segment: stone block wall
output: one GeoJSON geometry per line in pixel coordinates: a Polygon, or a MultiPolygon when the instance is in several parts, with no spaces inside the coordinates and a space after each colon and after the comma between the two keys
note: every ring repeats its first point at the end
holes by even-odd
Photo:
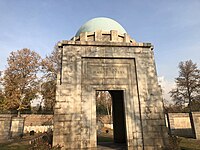
{"type": "Polygon", "coordinates": [[[60,144],[64,146],[63,149],[82,149],[93,148],[97,147],[96,134],[96,114],[95,91],[99,90],[116,91],[123,91],[124,97],[125,116],[126,126],[127,146],[131,149],[152,149],[159,150],[163,148],[167,145],[167,129],[165,125],[162,101],[161,92],[157,79],[153,50],[153,46],[149,43],[138,43],[133,40],[126,34],[122,35],[118,35],[117,31],[111,31],[107,33],[97,31],[93,33],[82,33],[79,37],[75,37],[70,41],[64,40],[58,43],[62,57],[62,69],[59,75],[57,86],[56,101],[54,115],[54,134],[53,144],[55,145],[60,144]]]}
{"type": "MultiPolygon", "coordinates": [[[[168,113],[169,117],[169,121],[168,123],[166,118],[166,122],[168,128],[170,123],[171,132],[174,136],[175,135],[183,137],[188,137],[192,138],[194,137],[192,132],[190,120],[189,115],[189,113],[168,113]]],[[[200,112],[193,112],[192,114],[194,122],[195,130],[196,134],[196,138],[199,139],[200,139],[200,112]]]]}
{"type": "Polygon", "coordinates": [[[43,126],[39,125],[36,125],[32,126],[24,126],[24,133],[28,133],[33,130],[35,131],[33,132],[39,133],[43,133],[48,131],[49,130],[53,130],[53,125],[41,125],[43,126]]]}
{"type": "Polygon", "coordinates": [[[47,130],[49,129],[53,129],[53,115],[49,115],[35,114],[24,114],[21,116],[25,118],[24,125],[24,133],[28,133],[32,130],[33,130],[37,133],[41,132],[41,133],[49,131],[47,130]]]}
{"type": "Polygon", "coordinates": [[[196,135],[196,139],[199,139],[200,141],[200,112],[193,112],[193,117],[195,128],[196,135]]]}
{"type": "Polygon", "coordinates": [[[178,129],[187,128],[191,128],[190,120],[189,117],[189,113],[169,113],[169,117],[170,121],[171,129],[178,129]]]}
{"type": "Polygon", "coordinates": [[[15,136],[19,136],[22,133],[28,133],[32,130],[34,130],[36,133],[43,132],[41,133],[46,132],[50,129],[53,130],[53,115],[46,115],[28,114],[23,114],[21,118],[16,117],[16,115],[5,114],[1,114],[0,117],[0,141],[8,140],[10,138],[15,136]]]}
{"type": "Polygon", "coordinates": [[[19,134],[23,134],[24,126],[24,118],[22,117],[12,117],[11,131],[11,135],[12,137],[19,136],[21,135],[19,134]]]}
{"type": "Polygon", "coordinates": [[[9,115],[0,115],[0,142],[3,141],[8,140],[9,139],[11,135],[10,136],[11,122],[11,117],[13,116],[9,115]]]}

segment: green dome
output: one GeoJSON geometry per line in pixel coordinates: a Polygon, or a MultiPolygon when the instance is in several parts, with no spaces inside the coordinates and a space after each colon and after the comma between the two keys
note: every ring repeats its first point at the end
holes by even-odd
{"type": "Polygon", "coordinates": [[[123,27],[117,22],[112,19],[103,17],[98,17],[100,18],[95,18],[90,20],[80,27],[80,28],[77,32],[75,36],[76,36],[76,37],[80,35],[80,33],[87,32],[94,32],[98,30],[107,31],[113,30],[117,30],[119,34],[122,34],[127,33],[123,27]]]}

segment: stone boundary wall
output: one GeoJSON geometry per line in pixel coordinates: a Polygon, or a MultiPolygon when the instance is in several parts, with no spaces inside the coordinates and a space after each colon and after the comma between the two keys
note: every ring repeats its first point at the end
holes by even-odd
{"type": "Polygon", "coordinates": [[[113,130],[113,124],[104,124],[104,127],[108,128],[113,130]]]}
{"type": "Polygon", "coordinates": [[[0,115],[0,142],[6,140],[8,140],[10,138],[11,134],[10,135],[11,131],[10,133],[11,127],[11,118],[12,116],[11,115],[3,114],[4,115],[0,115]]]}
{"type": "Polygon", "coordinates": [[[35,114],[31,114],[25,115],[25,114],[21,116],[25,118],[24,127],[24,133],[28,133],[32,130],[33,130],[37,133],[41,132],[44,133],[42,132],[47,132],[48,129],[53,129],[53,115],[49,115],[35,114]]]}
{"type": "MultiPolygon", "coordinates": [[[[169,130],[169,124],[171,129],[171,134],[178,136],[185,137],[194,137],[192,133],[191,125],[189,115],[189,113],[168,113],[169,118],[169,122],[167,119],[167,113],[165,116],[166,120],[166,124],[169,130]]],[[[200,112],[194,112],[192,113],[195,127],[196,134],[196,138],[199,139],[200,139],[200,112]]]]}
{"type": "MultiPolygon", "coordinates": [[[[169,127],[169,125],[170,122],[170,124],[172,134],[179,136],[186,137],[192,137],[191,125],[190,124],[189,113],[167,113],[169,114],[169,124],[168,121],[166,115],[166,126],[169,127]]],[[[41,115],[33,114],[29,115],[22,115],[22,117],[25,118],[24,122],[24,126],[23,131],[24,133],[28,133],[32,130],[34,130],[36,133],[41,132],[45,132],[49,129],[53,129],[53,115],[41,115]],[[32,126],[31,124],[32,122],[32,126]]],[[[1,114],[0,117],[0,141],[9,139],[12,136],[11,131],[16,130],[14,131],[18,130],[12,127],[13,121],[16,121],[16,115],[5,114],[1,114]]],[[[200,139],[200,112],[193,112],[193,117],[195,126],[196,136],[197,139],[200,139]]]]}
{"type": "Polygon", "coordinates": [[[33,130],[37,133],[42,132],[42,133],[46,132],[50,129],[53,129],[53,115],[49,115],[31,114],[21,114],[23,115],[19,118],[12,114],[0,114],[0,141],[8,140],[10,138],[15,136],[19,136],[22,133],[28,133],[32,130],[33,130]]]}
{"type": "Polygon", "coordinates": [[[24,126],[24,131],[23,129],[24,133],[28,133],[33,130],[34,130],[34,132],[38,133],[42,133],[46,132],[50,129],[53,130],[53,125],[45,125],[41,126],[24,126]]]}
{"type": "Polygon", "coordinates": [[[11,137],[14,137],[19,136],[23,134],[24,127],[24,123],[25,119],[24,117],[12,117],[11,120],[11,137]]]}

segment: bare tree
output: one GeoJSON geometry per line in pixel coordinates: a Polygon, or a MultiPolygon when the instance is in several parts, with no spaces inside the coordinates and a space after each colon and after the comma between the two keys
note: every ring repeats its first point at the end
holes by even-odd
{"type": "Polygon", "coordinates": [[[22,49],[15,52],[11,52],[9,58],[7,59],[8,65],[4,73],[3,81],[5,96],[5,106],[6,108],[11,110],[16,109],[18,110],[18,116],[20,116],[20,112],[24,109],[27,109],[30,105],[30,101],[36,98],[36,94],[37,94],[39,89],[38,87],[39,83],[37,75],[38,72],[40,67],[40,63],[41,57],[37,53],[26,48],[22,49]]]}
{"type": "Polygon", "coordinates": [[[99,112],[99,114],[105,114],[109,116],[111,119],[112,117],[112,99],[110,93],[107,91],[97,91],[97,105],[96,103],[97,107],[97,116],[99,112]]]}

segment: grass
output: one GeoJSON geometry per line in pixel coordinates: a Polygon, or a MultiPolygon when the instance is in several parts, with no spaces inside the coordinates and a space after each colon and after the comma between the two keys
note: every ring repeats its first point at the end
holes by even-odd
{"type": "Polygon", "coordinates": [[[27,150],[31,148],[31,145],[29,143],[30,140],[37,137],[41,135],[42,134],[37,134],[33,136],[25,135],[24,134],[23,138],[20,138],[18,137],[8,141],[6,141],[2,143],[0,143],[0,150],[27,150]]]}
{"type": "MultiPolygon", "coordinates": [[[[180,150],[200,150],[200,140],[190,138],[186,138],[180,137],[177,139],[179,143],[180,150]]],[[[97,138],[97,142],[113,142],[113,131],[109,129],[109,131],[110,132],[106,133],[107,128],[103,128],[102,132],[100,133],[102,134],[98,134],[97,138]]]]}
{"type": "MultiPolygon", "coordinates": [[[[31,145],[29,145],[29,141],[34,138],[39,136],[40,135],[28,136],[30,135],[26,135],[21,139],[17,138],[10,141],[7,141],[3,143],[0,143],[0,149],[3,150],[26,150],[30,149],[31,145]]],[[[178,139],[181,150],[200,150],[200,140],[193,139],[189,138],[185,138],[179,137],[178,139]]],[[[104,130],[98,136],[97,138],[97,142],[113,142],[112,130],[109,130],[109,133],[105,133],[107,132],[104,130]]]]}
{"type": "Polygon", "coordinates": [[[14,143],[4,144],[0,144],[1,149],[0,147],[0,149],[3,150],[26,150],[30,148],[30,145],[23,143],[19,142],[21,143],[14,143]]]}
{"type": "Polygon", "coordinates": [[[97,137],[97,142],[113,142],[113,138],[111,137],[100,135],[97,137]]]}
{"type": "Polygon", "coordinates": [[[108,128],[103,127],[101,130],[101,132],[102,133],[98,134],[97,138],[97,142],[113,142],[113,130],[112,130],[108,128]],[[106,132],[107,131],[109,132],[106,132]]]}
{"type": "Polygon", "coordinates": [[[29,141],[27,141],[23,139],[22,140],[14,139],[13,141],[9,141],[2,143],[0,143],[0,149],[3,150],[27,150],[30,146],[28,142],[29,141]]]}
{"type": "Polygon", "coordinates": [[[188,138],[179,138],[180,140],[180,146],[181,150],[200,150],[200,140],[188,138]]]}

